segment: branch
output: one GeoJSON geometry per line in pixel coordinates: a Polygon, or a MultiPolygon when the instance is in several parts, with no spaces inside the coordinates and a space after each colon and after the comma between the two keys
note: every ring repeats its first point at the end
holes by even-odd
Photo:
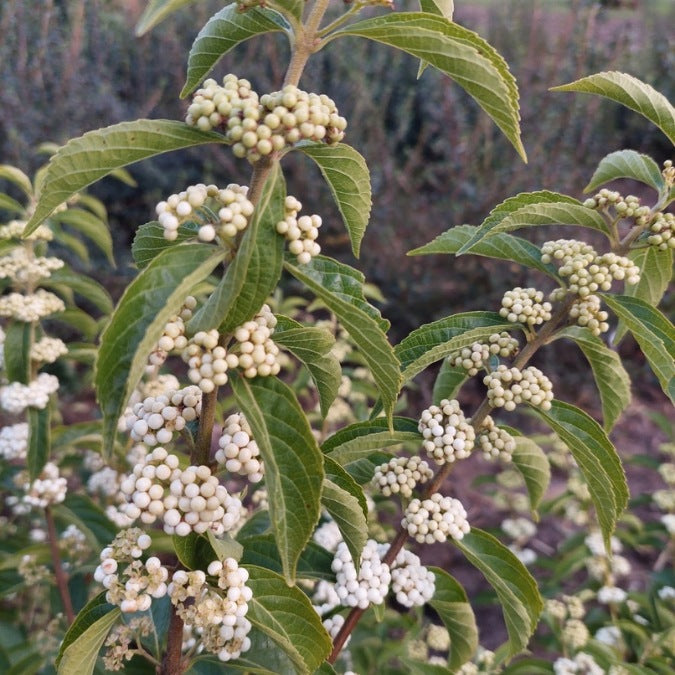
{"type": "Polygon", "coordinates": [[[45,508],[45,514],[48,532],[48,541],[51,553],[52,562],[57,586],[67,619],[69,625],[73,623],[75,616],[68,587],[68,577],[63,568],[60,553],[58,547],[58,539],[53,515],[50,505],[45,508]]]}

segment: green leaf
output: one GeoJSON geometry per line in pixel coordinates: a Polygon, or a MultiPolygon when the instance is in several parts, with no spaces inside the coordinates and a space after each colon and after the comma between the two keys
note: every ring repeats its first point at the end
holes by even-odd
{"type": "Polygon", "coordinates": [[[220,559],[205,536],[192,532],[186,536],[173,535],[172,540],[173,548],[178,558],[182,565],[191,570],[200,569],[205,570],[208,566],[208,564],[217,558],[220,559]]]}
{"type": "Polygon", "coordinates": [[[430,567],[435,577],[435,592],[429,603],[436,612],[449,632],[451,641],[448,662],[449,667],[454,671],[466,662],[471,659],[478,646],[478,631],[474,614],[464,589],[453,577],[439,567],[430,567]]]}
{"type": "Polygon", "coordinates": [[[271,0],[265,4],[267,6],[278,11],[288,19],[294,21],[301,22],[303,13],[305,6],[304,0],[271,0]]]}
{"type": "Polygon", "coordinates": [[[456,398],[457,394],[464,383],[469,377],[467,373],[464,369],[451,366],[448,360],[444,359],[435,380],[432,395],[432,400],[434,404],[438,405],[441,400],[456,398]]]}
{"type": "Polygon", "coordinates": [[[173,247],[159,254],[132,282],[127,288],[101,337],[101,343],[95,370],[95,381],[99,403],[104,417],[104,449],[110,449],[114,438],[118,420],[131,393],[142,376],[150,351],[161,335],[168,320],[177,313],[192,287],[207,277],[224,256],[224,250],[205,244],[192,244],[188,243],[173,247]]]}
{"type": "Polygon", "coordinates": [[[29,472],[29,477],[31,481],[37,478],[48,460],[50,452],[50,411],[48,406],[43,409],[38,409],[32,407],[28,408],[28,415],[29,431],[27,455],[27,465],[29,472]]]}
{"type": "Polygon", "coordinates": [[[71,140],[59,149],[49,162],[34,213],[24,230],[24,236],[33,232],[57,207],[75,194],[118,168],[170,151],[213,142],[224,143],[223,135],[213,132],[205,132],[173,120],[137,120],[130,122],[124,122],[86,133],[82,136],[71,140]]]}
{"type": "Polygon", "coordinates": [[[472,249],[474,245],[481,241],[506,218],[525,206],[549,203],[564,203],[579,204],[578,200],[563,194],[544,190],[535,192],[521,193],[509,198],[496,206],[469,240],[457,251],[457,255],[461,255],[472,249]]]}
{"type": "Polygon", "coordinates": [[[441,71],[465,90],[493,120],[514,146],[522,158],[527,159],[520,137],[518,93],[515,81],[504,60],[493,47],[475,33],[443,17],[422,12],[398,13],[365,20],[348,26],[330,35],[327,41],[346,35],[355,35],[383,43],[409,53],[441,71]]]}
{"type": "Polygon", "coordinates": [[[293,663],[298,673],[313,673],[328,655],[332,645],[330,638],[322,624],[319,616],[312,606],[307,596],[297,588],[287,586],[284,578],[269,570],[255,566],[248,566],[249,578],[247,585],[252,589],[253,597],[249,603],[247,618],[257,628],[264,633],[284,651],[293,663]]]}
{"type": "Polygon", "coordinates": [[[361,242],[369,221],[372,203],[370,174],[364,158],[354,149],[348,145],[342,143],[332,146],[321,144],[303,146],[298,149],[316,162],[331,191],[349,235],[354,256],[359,257],[361,242]]]}
{"type": "Polygon", "coordinates": [[[51,320],[57,321],[64,323],[81,332],[86,339],[93,340],[99,331],[99,326],[96,320],[91,317],[85,312],[77,308],[69,308],[57,314],[51,320]]]}
{"type": "Polygon", "coordinates": [[[191,93],[216,65],[224,55],[241,43],[255,36],[270,32],[276,32],[284,29],[276,13],[260,8],[252,8],[242,13],[237,3],[232,3],[215,14],[205,25],[196,37],[189,54],[186,82],[179,96],[184,98],[191,93]]]}
{"type": "Polygon", "coordinates": [[[348,548],[358,571],[360,563],[360,558],[368,536],[368,528],[367,519],[368,509],[363,491],[353,478],[336,462],[328,456],[325,458],[326,476],[324,482],[321,502],[323,506],[336,523],[348,548]]]}
{"type": "Polygon", "coordinates": [[[61,644],[55,664],[57,668],[58,675],[91,675],[94,671],[98,653],[110,630],[120,617],[121,610],[105,601],[106,592],[102,592],[92,600],[81,610],[73,623],[68,630],[61,644]]]}
{"type": "Polygon", "coordinates": [[[1,347],[4,352],[4,365],[5,375],[8,381],[20,383],[26,385],[30,382],[31,368],[31,360],[30,356],[33,340],[34,329],[33,324],[20,321],[10,321],[5,328],[5,338],[4,343],[1,347]]]}
{"type": "Polygon", "coordinates": [[[525,567],[512,552],[491,535],[477,528],[473,528],[461,541],[453,540],[455,544],[465,555],[471,564],[481,571],[486,579],[495,590],[500,601],[509,637],[508,650],[509,655],[514,655],[524,649],[536,627],[539,616],[543,608],[543,603],[535,581],[525,567]]]}
{"type": "Polygon", "coordinates": [[[619,516],[626,506],[629,495],[624,471],[616,450],[600,425],[581,409],[554,399],[550,411],[534,410],[543,419],[569,448],[581,471],[588,486],[596,510],[596,514],[607,546],[619,516]]]}
{"type": "Polygon", "coordinates": [[[103,511],[92,499],[85,495],[73,493],[69,493],[61,504],[54,506],[54,513],[59,519],[71,524],[75,524],[87,537],[93,549],[100,549],[109,544],[120,530],[108,518],[103,511]]]}
{"type": "Polygon", "coordinates": [[[3,193],[0,193],[0,210],[5,210],[17,214],[22,214],[26,209],[22,204],[11,197],[3,193]]]}
{"type": "Polygon", "coordinates": [[[320,516],[320,499],[324,474],[322,456],[307,420],[292,390],[280,380],[271,377],[248,380],[241,377],[232,377],[230,381],[236,399],[249,424],[264,461],[270,516],[281,558],[284,575],[289,584],[294,583],[296,562],[309,539],[320,516]]]}
{"type": "Polygon", "coordinates": [[[149,31],[174,12],[188,5],[200,0],[150,0],[139,20],[136,26],[135,31],[136,35],[140,37],[149,31]]]}
{"type": "Polygon", "coordinates": [[[58,225],[52,225],[52,229],[54,233],[54,240],[71,251],[84,263],[88,266],[90,261],[89,251],[79,236],[66,231],[58,225]]]}
{"type": "Polygon", "coordinates": [[[538,444],[524,436],[514,436],[516,447],[512,456],[512,461],[524,479],[529,498],[531,511],[535,514],[549,485],[551,477],[550,464],[546,455],[538,444]]]}
{"type": "Polygon", "coordinates": [[[473,342],[487,339],[492,334],[519,328],[516,324],[507,322],[498,313],[478,311],[458,314],[426,324],[413,331],[396,346],[395,351],[401,362],[402,374],[404,381],[410,380],[431,364],[444,358],[453,352],[472,344],[473,342]]]}
{"type": "Polygon", "coordinates": [[[630,178],[643,183],[653,188],[660,194],[665,188],[665,182],[658,165],[650,156],[631,150],[621,150],[610,153],[601,160],[589,183],[584,189],[585,194],[592,191],[605,184],[620,178],[630,178]]]}
{"type": "MultiPolygon", "coordinates": [[[[554,265],[541,263],[541,250],[535,245],[524,239],[505,233],[501,233],[482,240],[471,248],[471,254],[492,258],[516,262],[533,269],[537,269],[554,278],[558,278],[557,270],[554,265]]],[[[454,227],[446,231],[424,246],[409,251],[407,255],[411,256],[435,254],[455,254],[477,235],[479,228],[475,226],[463,225],[454,227]]]]}
{"type": "Polygon", "coordinates": [[[90,421],[70,424],[63,426],[55,427],[52,431],[52,447],[54,451],[61,450],[68,451],[74,447],[81,446],[88,448],[94,447],[97,451],[100,450],[102,437],[101,433],[102,429],[102,424],[101,420],[90,421]]]}
{"type": "Polygon", "coordinates": [[[198,229],[197,224],[187,223],[182,225],[178,228],[176,240],[170,241],[164,238],[164,228],[156,221],[152,221],[140,226],[136,232],[131,249],[133,259],[139,269],[143,269],[163,250],[197,237],[198,229]]]}
{"type": "Polygon", "coordinates": [[[602,297],[610,308],[625,324],[637,342],[655,374],[659,380],[664,391],[671,401],[675,402],[675,330],[672,323],[657,309],[641,299],[628,296],[603,294],[602,297]]]}
{"type": "Polygon", "coordinates": [[[106,257],[111,266],[115,266],[113,251],[113,243],[111,234],[106,222],[93,213],[82,209],[71,208],[64,211],[52,215],[52,219],[69,226],[75,229],[89,239],[106,257]]]}
{"type": "Polygon", "coordinates": [[[63,268],[53,271],[50,277],[42,280],[41,284],[43,287],[56,289],[60,286],[64,286],[85,298],[95,305],[100,310],[105,314],[110,314],[113,310],[113,302],[107,290],[103,286],[93,279],[85,275],[74,272],[71,268],[64,266],[63,268]]]}
{"type": "Polygon", "coordinates": [[[313,259],[312,264],[296,266],[286,261],[286,267],[296,279],[300,281],[319,297],[338,318],[360,350],[374,378],[382,399],[387,418],[391,420],[393,409],[401,383],[398,360],[384,332],[388,327],[388,322],[382,318],[378,310],[368,303],[363,295],[363,287],[364,278],[361,273],[346,265],[329,258],[320,256],[313,259]]]}
{"type": "Polygon", "coordinates": [[[30,178],[21,170],[13,166],[6,164],[2,164],[0,167],[0,180],[5,180],[20,188],[28,197],[32,197],[33,193],[33,188],[30,178]]]}
{"type": "Polygon", "coordinates": [[[420,9],[425,12],[442,16],[449,20],[452,20],[454,12],[454,0],[420,0],[420,9]]]}
{"type": "Polygon", "coordinates": [[[339,360],[332,354],[331,350],[335,343],[335,338],[329,331],[321,328],[305,326],[286,316],[276,315],[277,321],[273,336],[274,342],[288,350],[302,362],[308,369],[317,387],[320,403],[322,417],[325,418],[331,405],[335,399],[341,382],[341,369],[339,360]]]}
{"type": "Polygon", "coordinates": [[[658,127],[669,139],[671,143],[675,143],[675,110],[666,97],[649,85],[630,75],[615,71],[606,71],[582,78],[571,83],[551,88],[552,91],[570,91],[595,94],[608,98],[625,106],[641,114],[658,127]]]}
{"type": "Polygon", "coordinates": [[[394,417],[392,430],[384,418],[355,423],[341,429],[324,441],[322,449],[330,458],[342,466],[366,457],[370,455],[377,450],[408,441],[413,441],[421,444],[422,437],[418,429],[418,421],[409,418],[394,417]]]}
{"type": "Polygon", "coordinates": [[[276,286],[282,271],[284,239],[275,231],[276,224],[284,218],[285,184],[279,164],[275,163],[265,184],[259,201],[244,234],[238,251],[234,259],[229,265],[219,284],[209,298],[188,323],[187,329],[190,334],[219,327],[220,333],[229,333],[255,315],[276,286]]]}
{"type": "Polygon", "coordinates": [[[610,431],[622,413],[631,402],[631,387],[630,378],[624,367],[618,354],[607,347],[599,337],[593,335],[589,329],[577,326],[571,326],[557,333],[556,337],[566,337],[575,341],[586,357],[592,369],[595,381],[599,391],[602,405],[604,425],[605,431],[610,431]]]}
{"type": "Polygon", "coordinates": [[[222,539],[216,537],[211,530],[207,530],[206,536],[210,545],[217,557],[221,562],[228,558],[234,558],[235,560],[240,561],[243,554],[243,548],[240,543],[228,536],[222,539]]]}

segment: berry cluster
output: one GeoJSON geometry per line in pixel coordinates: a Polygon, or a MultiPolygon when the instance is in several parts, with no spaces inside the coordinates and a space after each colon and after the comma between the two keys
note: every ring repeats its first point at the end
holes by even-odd
{"type": "Polygon", "coordinates": [[[141,402],[136,403],[126,418],[126,427],[134,441],[143,443],[148,446],[163,445],[170,443],[174,432],[183,430],[187,422],[191,422],[199,417],[201,410],[202,391],[199,387],[189,386],[183,389],[168,392],[155,397],[147,397],[141,402]]]}
{"type": "Polygon", "coordinates": [[[39,476],[31,483],[25,485],[26,493],[23,497],[23,502],[28,505],[40,508],[45,508],[50,505],[63,502],[66,496],[67,490],[67,482],[65,478],[60,476],[58,466],[52,462],[47,462],[39,476]]]}
{"type": "Polygon", "coordinates": [[[358,574],[346,543],[339,543],[332,565],[332,569],[336,574],[335,590],[343,605],[365,609],[371,604],[382,604],[388,592],[391,579],[390,567],[382,562],[380,549],[376,541],[371,539],[366,544],[361,555],[361,564],[358,574]]]}
{"type": "Polygon", "coordinates": [[[426,462],[414,455],[413,457],[395,457],[388,462],[378,466],[375,470],[372,482],[373,486],[385,496],[389,497],[393,494],[399,494],[404,498],[410,498],[415,487],[428,481],[433,476],[433,472],[426,462]]]}
{"type": "Polygon", "coordinates": [[[439,493],[434,493],[427,500],[413,499],[406,509],[401,524],[419,543],[431,544],[437,542],[445,542],[448,536],[460,541],[470,530],[466,512],[461,502],[457,499],[445,496],[439,493]]]}
{"type": "Polygon", "coordinates": [[[65,343],[61,340],[57,338],[51,338],[45,336],[31,346],[30,356],[31,360],[42,364],[49,363],[53,363],[62,356],[68,353],[68,349],[65,343]]]}
{"type": "Polygon", "coordinates": [[[59,382],[56,376],[45,373],[40,373],[35,380],[31,381],[27,386],[16,381],[0,388],[0,408],[12,414],[20,414],[28,407],[43,409],[47,406],[50,395],[57,391],[59,387],[59,382]]]}
{"type": "Polygon", "coordinates": [[[33,286],[43,279],[50,277],[52,271],[62,268],[64,263],[60,258],[35,256],[30,251],[23,247],[17,247],[4,256],[0,257],[0,279],[8,279],[15,284],[33,286]]]}
{"type": "Polygon", "coordinates": [[[149,359],[150,364],[154,366],[162,365],[166,360],[171,352],[178,351],[182,351],[187,345],[187,339],[185,336],[185,323],[192,317],[192,313],[196,305],[196,299],[192,296],[188,296],[178,314],[174,316],[167,322],[162,335],[159,339],[157,344],[151,352],[149,359]]]}
{"type": "MultiPolygon", "coordinates": [[[[435,576],[433,572],[421,564],[420,558],[409,550],[401,549],[391,566],[391,589],[395,595],[397,602],[406,607],[421,606],[433,598],[435,590],[435,576]]],[[[381,547],[385,553],[390,545],[386,544],[381,547]]]]}
{"type": "Polygon", "coordinates": [[[641,205],[640,198],[634,195],[630,195],[622,196],[619,192],[610,190],[603,188],[593,197],[585,200],[584,206],[596,210],[601,210],[608,212],[611,207],[617,215],[624,218],[631,218],[635,219],[637,225],[645,225],[651,213],[650,207],[641,205]]]}
{"type": "MultiPolygon", "coordinates": [[[[333,640],[335,639],[342,627],[345,621],[345,617],[339,614],[335,614],[321,621],[324,627],[333,640]]],[[[351,634],[344,643],[345,648],[351,640],[351,634]]]]}
{"type": "Polygon", "coordinates": [[[508,411],[513,411],[518,403],[526,402],[543,410],[548,410],[552,407],[550,402],[553,398],[552,383],[540,370],[532,366],[520,370],[514,367],[510,368],[501,364],[496,370],[486,375],[483,381],[488,388],[488,402],[491,407],[503,407],[508,411]]]}
{"type": "Polygon", "coordinates": [[[233,239],[237,234],[245,229],[254,210],[253,204],[247,197],[248,187],[230,183],[225,189],[220,189],[215,185],[196,184],[179,193],[171,195],[168,199],[157,204],[156,211],[160,225],[164,228],[164,238],[170,241],[177,239],[179,225],[191,220],[214,220],[201,225],[198,232],[198,239],[207,242],[213,241],[218,237],[223,240],[233,239]],[[217,219],[213,218],[213,213],[217,214],[217,219]]]}
{"type": "Polygon", "coordinates": [[[650,234],[647,238],[647,242],[651,245],[657,247],[661,250],[666,250],[669,248],[675,248],[675,214],[671,213],[662,213],[658,212],[649,227],[650,234]]]}
{"type": "Polygon", "coordinates": [[[0,458],[9,461],[25,459],[27,448],[29,429],[27,423],[19,423],[12,425],[7,425],[0,428],[0,458]]]}
{"type": "Polygon", "coordinates": [[[296,256],[299,264],[308,264],[311,259],[319,254],[321,250],[320,246],[316,241],[322,221],[321,216],[315,215],[297,217],[303,205],[294,196],[287,196],[285,202],[285,215],[284,220],[279,221],[276,226],[277,232],[285,237],[289,243],[289,251],[296,256]]]}
{"type": "Polygon", "coordinates": [[[498,427],[492,418],[488,415],[484,420],[477,435],[477,439],[485,458],[489,460],[497,458],[506,463],[511,461],[512,455],[516,448],[516,444],[514,438],[505,430],[498,427]]]}
{"type": "Polygon", "coordinates": [[[225,385],[228,379],[227,372],[228,368],[238,366],[237,356],[229,355],[224,347],[219,345],[219,334],[217,328],[209,331],[199,331],[190,339],[181,356],[188,366],[188,379],[196,385],[203,393],[209,393],[213,391],[219,386],[225,385]]]}
{"type": "Polygon", "coordinates": [[[536,325],[540,325],[551,318],[551,311],[552,307],[549,302],[543,302],[544,296],[543,292],[539,291],[534,288],[525,288],[517,287],[506,292],[502,300],[502,306],[499,312],[500,316],[506,318],[509,322],[526,324],[531,327],[536,325]]]}
{"type": "Polygon", "coordinates": [[[447,359],[451,367],[462,368],[471,376],[476,375],[480,370],[488,367],[491,356],[510,357],[516,353],[519,346],[518,341],[505,332],[490,334],[487,343],[476,342],[469,346],[450,354],[447,359]]]}
{"type": "Polygon", "coordinates": [[[37,289],[34,293],[24,294],[13,292],[0,297],[0,316],[13,318],[26,323],[36,322],[45,317],[65,310],[65,304],[59,297],[52,293],[43,289],[37,289]]]}
{"type": "Polygon", "coordinates": [[[24,232],[27,221],[14,220],[0,227],[0,240],[23,240],[31,242],[40,241],[48,242],[53,240],[54,236],[52,231],[47,225],[41,225],[29,235],[24,237],[24,232]]]}
{"type": "Polygon", "coordinates": [[[578,325],[587,327],[593,334],[597,336],[609,330],[609,324],[607,323],[608,315],[606,311],[601,310],[601,301],[599,296],[595,295],[588,295],[574,302],[569,312],[570,318],[574,319],[578,325]]]}
{"type": "Polygon", "coordinates": [[[419,422],[418,428],[424,439],[423,446],[430,458],[440,465],[468,457],[474,447],[475,433],[473,428],[465,418],[457,400],[443,399],[438,406],[433,405],[422,412],[419,422]]]}
{"type": "Polygon", "coordinates": [[[264,304],[259,312],[251,319],[234,330],[234,337],[238,344],[234,349],[237,353],[239,367],[243,369],[244,376],[248,378],[259,376],[277,375],[280,370],[280,363],[278,359],[279,348],[271,339],[277,320],[268,305],[264,304]]]}
{"type": "Polygon", "coordinates": [[[223,464],[229,472],[245,476],[254,484],[263,479],[264,468],[260,455],[259,447],[252,437],[251,429],[242,413],[236,413],[231,415],[225,420],[222,434],[218,441],[219,449],[214,456],[218,463],[223,464]]]}

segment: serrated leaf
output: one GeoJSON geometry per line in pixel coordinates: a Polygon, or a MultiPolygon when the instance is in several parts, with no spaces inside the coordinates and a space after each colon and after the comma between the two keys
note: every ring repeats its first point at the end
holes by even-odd
{"type": "Polygon", "coordinates": [[[92,278],[76,272],[66,266],[56,270],[51,273],[50,277],[42,280],[41,285],[46,288],[56,288],[59,286],[63,286],[87,299],[105,314],[110,314],[113,309],[113,302],[111,297],[107,290],[100,284],[92,278]]]}
{"type": "Polygon", "coordinates": [[[448,666],[454,671],[470,659],[478,647],[478,630],[474,614],[464,588],[450,575],[439,567],[429,567],[435,577],[435,592],[429,603],[436,612],[450,634],[450,651],[448,659],[448,666]]]}
{"type": "Polygon", "coordinates": [[[136,35],[140,37],[149,31],[174,12],[188,5],[202,0],[150,0],[139,20],[135,28],[136,35]]]}
{"type": "Polygon", "coordinates": [[[388,323],[375,308],[364,299],[362,288],[364,278],[361,273],[346,265],[329,258],[320,256],[313,259],[312,264],[296,266],[288,262],[284,263],[289,272],[320,298],[337,317],[342,326],[346,329],[361,352],[374,378],[382,399],[387,418],[391,420],[401,381],[398,361],[384,331],[388,329],[388,323]]]}
{"type": "Polygon", "coordinates": [[[33,232],[57,207],[78,192],[117,169],[162,153],[212,142],[224,143],[224,136],[214,132],[205,132],[173,120],[141,120],[124,122],[86,133],[82,136],[71,140],[59,149],[51,158],[44,176],[35,210],[24,231],[24,237],[33,232]]]}
{"type": "Polygon", "coordinates": [[[161,251],[191,239],[196,239],[198,232],[198,228],[195,224],[187,223],[180,226],[177,231],[177,237],[175,241],[170,241],[164,238],[164,228],[156,221],[151,221],[139,227],[135,234],[131,249],[133,259],[139,269],[146,267],[161,251]]]}
{"type": "Polygon", "coordinates": [[[332,146],[321,144],[303,146],[299,148],[303,153],[315,161],[330,189],[349,235],[354,256],[359,257],[361,242],[369,221],[372,203],[372,197],[370,175],[365,159],[354,149],[348,145],[340,143],[332,146]]]}
{"type": "Polygon", "coordinates": [[[4,364],[5,376],[9,382],[18,382],[25,385],[29,384],[31,372],[31,360],[30,356],[33,340],[34,329],[33,324],[20,321],[11,321],[6,326],[4,344],[0,346],[4,353],[4,364]]]}
{"type": "Polygon", "coordinates": [[[121,615],[120,609],[112,605],[105,600],[106,593],[102,592],[92,600],[81,610],[73,623],[68,630],[61,644],[55,663],[59,675],[91,675],[94,669],[98,652],[111,628],[118,620],[121,615]]]}
{"type": "Polygon", "coordinates": [[[273,572],[256,566],[246,566],[250,576],[247,585],[252,589],[253,595],[246,618],[257,628],[264,633],[280,647],[292,661],[298,673],[312,674],[330,653],[332,642],[321,622],[319,615],[312,606],[307,596],[298,588],[286,586],[285,578],[273,572]]]}
{"type": "Polygon", "coordinates": [[[46,463],[50,453],[50,411],[48,406],[43,409],[39,409],[31,407],[28,408],[28,420],[29,430],[27,454],[27,465],[29,472],[29,477],[31,481],[35,480],[40,474],[46,463]]]}
{"type": "Polygon", "coordinates": [[[625,324],[639,345],[651,368],[659,380],[666,395],[675,403],[675,330],[672,323],[657,309],[641,299],[624,295],[617,295],[603,294],[602,297],[610,308],[625,324]]]}
{"type": "Polygon", "coordinates": [[[609,538],[615,528],[618,517],[626,506],[629,495],[624,470],[616,450],[600,425],[581,409],[555,399],[549,412],[538,408],[534,410],[552,429],[569,448],[583,475],[589,489],[596,513],[607,547],[609,547],[609,538]]]}
{"type": "Polygon", "coordinates": [[[446,18],[423,12],[397,13],[357,22],[331,34],[328,40],[347,35],[356,35],[392,46],[410,54],[433,66],[452,79],[467,92],[492,119],[513,145],[522,158],[527,159],[520,137],[518,93],[515,81],[504,60],[493,47],[475,33],[454,23],[446,18]]]}
{"type": "Polygon", "coordinates": [[[432,394],[432,402],[437,405],[444,399],[449,399],[456,398],[457,394],[464,383],[469,377],[467,373],[464,369],[451,366],[448,360],[444,358],[434,383],[432,394]]]}
{"type": "Polygon", "coordinates": [[[675,143],[675,110],[666,97],[649,85],[635,77],[622,72],[612,71],[607,71],[588,76],[567,84],[551,88],[552,91],[569,91],[596,94],[617,102],[642,115],[658,127],[669,139],[671,143],[675,143]]]}
{"type": "Polygon", "coordinates": [[[583,352],[591,366],[596,384],[599,391],[602,405],[604,425],[605,430],[609,432],[631,401],[631,387],[630,378],[624,367],[618,354],[607,347],[599,337],[593,335],[589,329],[578,326],[571,326],[557,333],[555,337],[566,337],[573,340],[583,352]]]}
{"type": "Polygon", "coordinates": [[[513,436],[516,446],[512,456],[513,463],[523,477],[527,489],[531,510],[535,514],[548,488],[551,477],[550,464],[546,455],[538,444],[524,436],[513,436]]]}
{"type": "MultiPolygon", "coordinates": [[[[541,249],[527,240],[505,233],[501,233],[482,240],[471,248],[471,254],[492,258],[516,262],[530,268],[537,269],[554,278],[558,278],[557,269],[551,264],[545,264],[541,262],[541,249]]],[[[409,251],[407,255],[411,256],[437,254],[456,254],[464,246],[475,237],[479,229],[477,226],[461,225],[449,229],[424,246],[409,251]]]]}
{"type": "Polygon", "coordinates": [[[310,538],[320,515],[320,499],[324,474],[322,456],[307,420],[292,390],[280,380],[272,377],[248,380],[241,377],[231,377],[231,384],[236,400],[250,426],[264,462],[270,517],[281,559],[284,575],[289,584],[293,583],[297,561],[303,549],[310,538]]]}
{"type": "Polygon", "coordinates": [[[232,3],[215,14],[204,26],[196,37],[189,54],[186,82],[179,96],[184,98],[191,93],[216,65],[222,57],[239,44],[255,36],[271,32],[283,31],[283,26],[280,22],[276,13],[260,8],[252,8],[242,13],[237,3],[232,3]]]}
{"type": "Polygon", "coordinates": [[[255,315],[276,286],[282,271],[284,239],[276,231],[275,226],[284,216],[285,184],[279,164],[275,163],[263,188],[262,193],[242,239],[237,253],[215,290],[187,324],[188,334],[218,328],[220,333],[228,333],[255,315]]]}
{"type": "Polygon", "coordinates": [[[75,229],[89,239],[106,257],[111,266],[115,266],[112,237],[106,222],[93,213],[82,209],[72,208],[55,214],[51,218],[62,224],[68,225],[75,229]]]}
{"type": "Polygon", "coordinates": [[[300,360],[308,369],[316,385],[318,391],[322,417],[325,418],[331,405],[335,399],[341,382],[341,369],[339,360],[330,352],[335,343],[335,337],[328,331],[321,328],[305,326],[286,316],[276,315],[277,321],[273,337],[275,343],[284,347],[300,360]]]}
{"type": "Polygon", "coordinates": [[[508,322],[496,312],[477,311],[458,314],[426,324],[413,331],[394,348],[401,363],[402,374],[404,381],[410,380],[431,364],[444,358],[453,352],[472,344],[473,342],[487,339],[490,334],[513,330],[519,326],[508,322]]]}
{"type": "Polygon", "coordinates": [[[224,250],[205,244],[193,244],[187,243],[170,248],[159,254],[128,286],[101,337],[101,344],[95,368],[95,382],[98,399],[104,418],[104,449],[109,450],[114,438],[118,420],[131,393],[143,374],[148,355],[160,336],[168,320],[177,313],[193,286],[207,277],[225,255],[224,250]]]}
{"type": "Polygon", "coordinates": [[[26,196],[31,197],[33,193],[33,188],[30,178],[22,171],[16,167],[6,164],[0,164],[0,180],[5,180],[13,184],[18,187],[24,192],[26,196]]]}
{"type": "Polygon", "coordinates": [[[421,442],[422,438],[418,428],[418,421],[403,417],[394,417],[392,430],[384,418],[355,423],[341,429],[324,441],[321,448],[330,458],[342,466],[366,457],[370,455],[377,450],[393,445],[397,445],[406,441],[421,442]]]}
{"type": "Polygon", "coordinates": [[[522,193],[509,198],[495,207],[481,224],[478,229],[469,240],[457,251],[457,255],[461,255],[472,249],[475,244],[482,240],[507,217],[524,206],[547,203],[568,203],[579,204],[578,200],[560,193],[543,190],[534,192],[522,193]]]}
{"type": "Polygon", "coordinates": [[[24,206],[19,202],[8,195],[0,192],[0,210],[5,210],[17,214],[22,214],[26,210],[24,206]]]}
{"type": "Polygon", "coordinates": [[[650,156],[631,150],[621,150],[610,153],[601,160],[589,183],[584,189],[585,194],[605,184],[620,178],[629,178],[643,183],[653,188],[660,194],[665,188],[665,182],[658,165],[650,156]]]}
{"type": "Polygon", "coordinates": [[[509,655],[514,655],[524,649],[536,627],[539,616],[543,608],[543,603],[535,581],[525,567],[512,552],[491,535],[476,528],[472,528],[461,541],[452,540],[465,555],[471,564],[479,569],[496,592],[500,601],[509,637],[508,646],[509,655]]]}

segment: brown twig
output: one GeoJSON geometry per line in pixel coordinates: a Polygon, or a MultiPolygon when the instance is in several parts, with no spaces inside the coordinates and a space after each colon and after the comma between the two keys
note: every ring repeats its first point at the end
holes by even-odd
{"type": "Polygon", "coordinates": [[[58,540],[55,523],[51,507],[48,505],[45,509],[45,514],[48,532],[48,540],[56,582],[66,616],[69,625],[73,623],[75,615],[68,587],[68,577],[63,568],[60,554],[58,546],[58,540]]]}
{"type": "Polygon", "coordinates": [[[181,675],[184,671],[184,665],[182,655],[183,627],[184,623],[182,618],[177,614],[175,606],[172,605],[169,625],[167,637],[167,648],[158,671],[158,675],[181,675]]]}

